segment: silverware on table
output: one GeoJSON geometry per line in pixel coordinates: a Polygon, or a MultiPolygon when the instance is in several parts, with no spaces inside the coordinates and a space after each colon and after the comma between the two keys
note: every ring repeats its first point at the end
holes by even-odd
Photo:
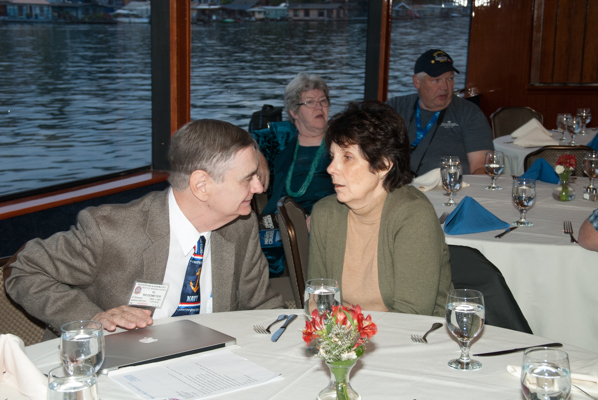
{"type": "Polygon", "coordinates": [[[275,321],[271,323],[268,327],[264,328],[263,326],[259,325],[254,325],[253,328],[256,333],[265,334],[271,334],[270,329],[274,324],[283,320],[289,317],[285,314],[281,314],[283,315],[279,315],[275,321]]]}
{"type": "Polygon", "coordinates": [[[572,384],[573,387],[581,392],[590,398],[594,400],[598,400],[597,398],[591,395],[584,390],[578,386],[574,384],[572,384]]]}
{"type": "Polygon", "coordinates": [[[563,230],[564,233],[570,235],[571,243],[578,243],[578,242],[573,235],[573,232],[572,225],[571,221],[564,221],[563,230]]]}
{"type": "Polygon", "coordinates": [[[289,315],[284,324],[272,335],[271,340],[275,343],[286,329],[287,327],[297,316],[296,314],[293,314],[289,315]]]}
{"type": "Polygon", "coordinates": [[[416,335],[411,335],[411,339],[413,342],[422,343],[428,343],[426,338],[428,334],[442,327],[444,325],[441,323],[434,323],[430,329],[422,336],[416,335]]]}
{"type": "Polygon", "coordinates": [[[445,221],[449,214],[448,212],[444,212],[439,218],[439,223],[442,225],[445,221]]]}
{"type": "Polygon", "coordinates": [[[514,226],[507,229],[503,232],[495,236],[494,238],[501,238],[505,235],[514,230],[518,228],[518,226],[514,226]]]}
{"type": "Polygon", "coordinates": [[[478,357],[483,356],[494,356],[508,354],[526,350],[530,348],[539,347],[562,347],[562,343],[547,343],[549,344],[544,344],[532,346],[528,346],[524,347],[505,350],[476,354],[472,355],[478,357]]]}

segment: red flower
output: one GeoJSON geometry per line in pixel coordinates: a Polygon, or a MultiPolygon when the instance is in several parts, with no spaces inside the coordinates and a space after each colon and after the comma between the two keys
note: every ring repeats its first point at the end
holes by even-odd
{"type": "MultiPolygon", "coordinates": [[[[377,328],[376,324],[373,323],[371,319],[371,315],[369,315],[362,321],[361,325],[361,329],[359,329],[360,336],[363,338],[363,337],[367,337],[369,339],[377,333],[377,328]]],[[[363,319],[363,315],[361,313],[361,319],[363,319]]]]}
{"type": "Polygon", "coordinates": [[[573,169],[577,168],[576,167],[576,159],[574,155],[570,154],[563,154],[559,156],[557,160],[556,165],[561,165],[566,168],[573,169]]]}

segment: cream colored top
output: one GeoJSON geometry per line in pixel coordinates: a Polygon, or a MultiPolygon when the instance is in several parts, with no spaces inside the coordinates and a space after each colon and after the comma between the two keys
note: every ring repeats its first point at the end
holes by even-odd
{"type": "Polygon", "coordinates": [[[362,208],[354,210],[350,209],[348,215],[347,237],[345,251],[342,278],[342,286],[341,291],[344,305],[360,305],[362,309],[370,311],[388,311],[383,301],[380,290],[378,278],[378,242],[382,210],[388,193],[384,190],[384,193],[376,198],[369,204],[362,208]]]}

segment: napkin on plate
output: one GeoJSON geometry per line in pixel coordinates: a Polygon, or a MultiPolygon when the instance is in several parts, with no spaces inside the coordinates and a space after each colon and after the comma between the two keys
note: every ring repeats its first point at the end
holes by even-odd
{"type": "MultiPolygon", "coordinates": [[[[441,185],[442,181],[440,172],[440,168],[436,168],[422,175],[417,177],[412,180],[411,185],[417,188],[423,192],[429,191],[441,185]]],[[[465,182],[461,182],[461,188],[469,187],[471,185],[465,182]]]]}
{"type": "Polygon", "coordinates": [[[526,178],[538,180],[549,183],[558,184],[559,182],[559,178],[554,169],[545,159],[537,159],[524,174],[519,177],[522,178],[526,178]]]}
{"type": "Polygon", "coordinates": [[[542,133],[547,136],[552,138],[552,133],[544,128],[544,127],[537,119],[533,118],[526,123],[511,133],[511,137],[515,139],[519,138],[523,136],[532,131],[537,131],[542,133]]]}
{"type": "Polygon", "coordinates": [[[22,340],[17,336],[10,334],[2,334],[0,337],[0,370],[2,374],[0,377],[0,381],[13,387],[23,394],[35,400],[45,400],[47,395],[47,380],[45,377],[27,356],[24,351],[24,345],[22,340]]]}
{"type": "Polygon", "coordinates": [[[597,151],[598,151],[598,134],[586,145],[589,147],[597,151]]]}
{"type": "Polygon", "coordinates": [[[508,228],[510,224],[499,219],[487,210],[471,197],[466,196],[458,205],[455,209],[447,218],[444,225],[444,229],[445,233],[453,235],[475,233],[508,228]]]}

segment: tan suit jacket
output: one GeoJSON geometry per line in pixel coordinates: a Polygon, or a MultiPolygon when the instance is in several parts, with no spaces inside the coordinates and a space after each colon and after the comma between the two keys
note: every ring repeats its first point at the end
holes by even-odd
{"type": "MultiPolygon", "coordinates": [[[[52,330],[58,331],[61,325],[70,321],[93,318],[97,313],[122,305],[127,305],[136,280],[159,283],[163,281],[168,256],[170,239],[168,201],[168,190],[149,194],[128,204],[120,205],[106,205],[88,208],[79,213],[77,224],[68,231],[55,234],[46,240],[34,239],[28,243],[11,266],[12,272],[5,284],[7,293],[29,313],[48,324],[52,330]]],[[[282,308],[282,298],[270,288],[268,264],[260,248],[257,219],[253,213],[246,217],[242,217],[213,232],[211,238],[213,301],[213,312],[220,312],[262,308],[282,308]]]]}

